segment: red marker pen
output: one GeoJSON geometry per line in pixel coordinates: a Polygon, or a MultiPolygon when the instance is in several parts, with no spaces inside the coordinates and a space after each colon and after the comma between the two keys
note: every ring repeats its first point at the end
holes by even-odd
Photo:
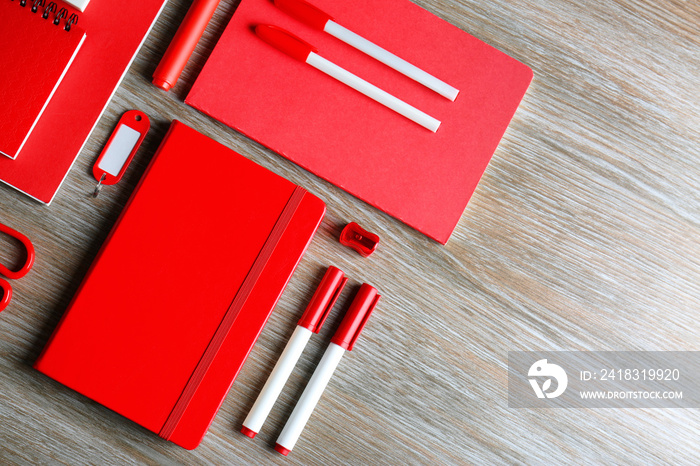
{"type": "Polygon", "coordinates": [[[285,456],[292,450],[344,353],[351,350],[377,304],[380,298],[376,289],[367,284],[363,284],[357,294],[322,358],[307,385],[278,439],[274,449],[285,456]]]}
{"type": "Polygon", "coordinates": [[[244,422],[242,429],[242,433],[252,438],[258,433],[266,419],[304,349],[312,334],[318,333],[346,283],[347,279],[342,271],[335,267],[330,266],[309,303],[296,328],[244,422]]]}
{"type": "Polygon", "coordinates": [[[219,3],[219,0],[194,0],[184,19],[154,73],[152,83],[167,92],[174,87],[213,15],[219,3]]]}
{"type": "Polygon", "coordinates": [[[274,0],[274,4],[283,11],[315,29],[323,31],[329,34],[410,78],[436,92],[453,102],[460,91],[421,69],[335,22],[331,16],[314,6],[303,0],[274,0]]]}
{"type": "Polygon", "coordinates": [[[260,24],[255,27],[255,32],[258,37],[280,51],[297,60],[308,64],[320,71],[350,87],[414,122],[433,132],[437,131],[441,123],[440,121],[348,71],[318,54],[318,50],[298,37],[276,26],[260,24]]]}

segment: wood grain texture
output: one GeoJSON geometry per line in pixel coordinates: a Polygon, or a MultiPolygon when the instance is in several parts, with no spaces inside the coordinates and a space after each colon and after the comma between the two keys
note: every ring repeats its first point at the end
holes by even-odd
{"type": "MultiPolygon", "coordinates": [[[[224,0],[178,85],[167,94],[150,85],[150,77],[190,2],[170,1],[50,208],[42,206],[4,186],[0,187],[0,220],[29,235],[39,253],[34,271],[14,284],[14,302],[0,316],[0,463],[129,464],[401,464],[586,463],[590,464],[653,463],[697,464],[700,454],[700,415],[697,410],[667,409],[514,410],[507,407],[507,352],[514,350],[700,350],[700,44],[700,3],[681,0],[580,1],[544,0],[497,2],[457,0],[416,0],[418,4],[534,68],[535,79],[449,243],[443,247],[182,103],[184,98],[238,2],[224,0]],[[175,117],[315,193],[328,203],[328,215],[201,446],[193,452],[182,450],[103,407],[42,376],[31,368],[167,129],[175,117]],[[319,339],[314,337],[260,435],[253,442],[237,432],[328,264],[344,269],[354,288],[364,281],[375,285],[384,296],[355,350],[344,358],[294,451],[285,460],[271,448],[351,296],[346,290],[319,339]],[[154,126],[121,185],[106,187],[98,199],[92,199],[90,168],[122,112],[136,107],[150,115],[154,126]],[[380,249],[367,260],[338,244],[340,229],[351,220],[380,235],[380,249]]],[[[0,259],[7,260],[13,245],[0,242],[0,259]]]]}

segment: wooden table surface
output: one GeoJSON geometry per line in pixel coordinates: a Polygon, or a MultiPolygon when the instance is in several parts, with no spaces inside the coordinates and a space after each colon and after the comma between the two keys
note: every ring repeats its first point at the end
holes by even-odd
{"type": "MultiPolygon", "coordinates": [[[[13,283],[16,298],[0,316],[0,463],[430,464],[557,463],[698,463],[700,459],[700,416],[697,409],[512,409],[507,406],[507,354],[514,350],[700,350],[700,3],[682,0],[520,0],[495,2],[479,0],[416,0],[421,6],[534,68],[535,78],[448,245],[440,245],[182,103],[238,1],[223,1],[175,91],[160,92],[149,79],[190,3],[170,1],[51,206],[41,205],[5,186],[0,186],[0,220],[27,234],[37,247],[37,262],[30,275],[13,283]],[[41,375],[31,368],[167,129],[175,117],[315,193],[327,202],[328,214],[199,449],[189,452],[165,441],[128,420],[41,375]],[[345,293],[320,338],[313,339],[260,435],[253,441],[239,434],[241,424],[286,342],[316,283],[329,263],[344,269],[354,285],[368,281],[384,295],[355,350],[345,357],[294,450],[286,460],[273,451],[274,442],[321,354],[348,298],[345,293]],[[121,113],[135,107],[150,115],[154,126],[121,185],[106,188],[96,200],[89,196],[94,184],[89,170],[121,113]],[[368,260],[337,243],[342,226],[354,220],[382,237],[379,250],[368,260]]],[[[0,258],[7,262],[13,244],[3,239],[0,258]]]]}

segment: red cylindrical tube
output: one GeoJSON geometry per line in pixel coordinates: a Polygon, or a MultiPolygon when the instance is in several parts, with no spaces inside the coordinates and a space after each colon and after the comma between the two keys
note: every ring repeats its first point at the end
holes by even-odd
{"type": "Polygon", "coordinates": [[[153,84],[167,92],[174,86],[185,67],[187,62],[213,15],[219,3],[219,0],[194,0],[194,1],[153,75],[153,84]]]}

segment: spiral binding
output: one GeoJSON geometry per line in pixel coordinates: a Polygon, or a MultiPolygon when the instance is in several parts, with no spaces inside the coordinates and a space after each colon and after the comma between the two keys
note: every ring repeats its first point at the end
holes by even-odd
{"type": "MultiPolygon", "coordinates": [[[[32,5],[30,11],[37,14],[42,7],[41,17],[48,20],[53,15],[52,23],[55,25],[61,25],[62,19],[64,23],[64,29],[69,32],[73,24],[77,24],[79,17],[76,13],[69,14],[68,8],[63,7],[59,9],[57,3],[51,0],[46,6],[46,0],[31,0],[32,5]]],[[[21,7],[26,7],[28,2],[27,0],[21,0],[18,2],[21,7]]]]}

